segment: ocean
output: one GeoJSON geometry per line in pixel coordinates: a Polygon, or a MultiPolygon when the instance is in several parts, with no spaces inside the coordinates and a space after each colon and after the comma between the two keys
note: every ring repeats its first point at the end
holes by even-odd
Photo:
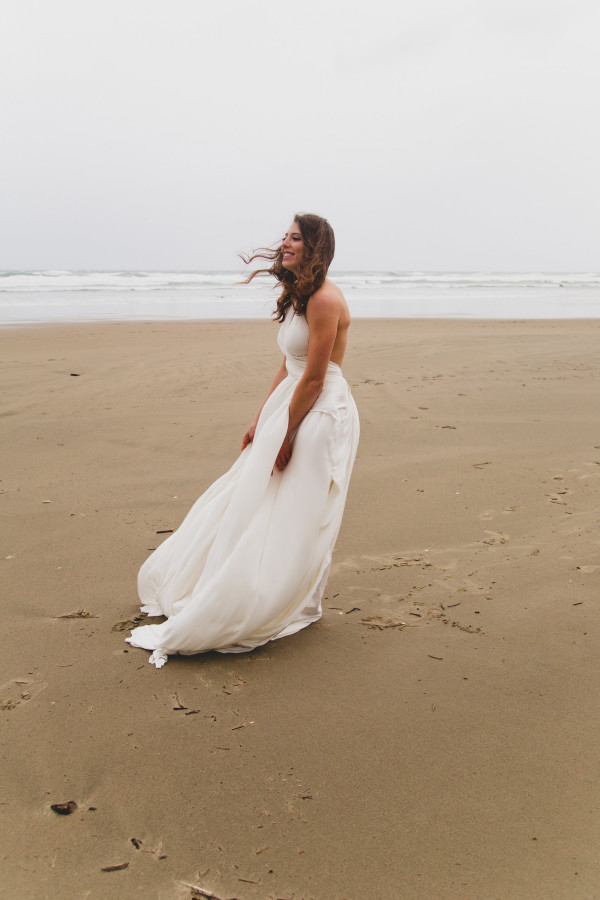
{"type": "MultiPolygon", "coordinates": [[[[239,284],[247,272],[71,271],[1,271],[0,276],[0,325],[106,321],[133,321],[268,318],[274,306],[276,292],[268,279],[257,278],[249,285],[239,284]]],[[[343,289],[353,316],[367,318],[393,317],[436,318],[529,319],[596,318],[600,315],[600,274],[596,273],[382,272],[331,272],[331,278],[343,289]]]]}

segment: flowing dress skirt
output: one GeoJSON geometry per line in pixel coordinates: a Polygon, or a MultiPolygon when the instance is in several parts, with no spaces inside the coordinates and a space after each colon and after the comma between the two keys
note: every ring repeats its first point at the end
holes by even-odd
{"type": "Polygon", "coordinates": [[[134,646],[155,651],[149,660],[160,667],[170,654],[193,654],[211,650],[230,653],[248,651],[273,639],[290,635],[318,619],[334,546],[341,522],[359,435],[358,415],[352,395],[338,365],[330,362],[322,394],[301,422],[293,439],[291,460],[281,473],[273,467],[288,427],[290,400],[305,367],[301,359],[287,358],[288,375],[267,400],[259,419],[253,443],[246,447],[232,467],[197,500],[178,529],[142,565],[137,582],[143,611],[152,616],[168,616],[163,624],[138,626],[127,640],[134,646]]]}

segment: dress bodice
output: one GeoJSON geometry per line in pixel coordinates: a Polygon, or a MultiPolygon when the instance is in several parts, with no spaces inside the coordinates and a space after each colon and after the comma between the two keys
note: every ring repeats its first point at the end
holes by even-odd
{"type": "Polygon", "coordinates": [[[308,347],[309,328],[305,317],[301,315],[297,315],[293,310],[289,310],[279,329],[278,336],[278,345],[286,358],[293,357],[299,359],[306,358],[308,347]]]}
{"type": "MultiPolygon", "coordinates": [[[[280,326],[278,334],[278,346],[286,358],[286,366],[289,374],[296,377],[300,377],[305,369],[309,338],[309,327],[305,316],[296,314],[293,310],[288,310],[286,317],[280,326]]],[[[330,381],[332,378],[341,376],[341,368],[335,363],[330,361],[327,368],[326,381],[330,381]]]]}

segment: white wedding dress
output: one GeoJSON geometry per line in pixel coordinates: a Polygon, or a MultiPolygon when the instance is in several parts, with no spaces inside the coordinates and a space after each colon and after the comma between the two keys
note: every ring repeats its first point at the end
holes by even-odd
{"type": "Polygon", "coordinates": [[[329,363],[323,390],[296,430],[291,459],[282,473],[273,467],[287,430],[291,397],[307,363],[308,325],[305,318],[289,311],[279,330],[278,343],[286,359],[287,376],[269,397],[261,413],[253,442],[247,446],[228,472],[215,482],[195,503],[177,531],[161,544],[141,567],[137,583],[143,611],[152,616],[167,616],[167,622],[135,628],[127,641],[134,646],[154,651],[149,660],[160,668],[171,654],[193,654],[211,650],[231,653],[247,651],[276,638],[286,637],[320,618],[322,598],[341,521],[359,437],[358,414],[349,387],[338,365],[329,363]]]}

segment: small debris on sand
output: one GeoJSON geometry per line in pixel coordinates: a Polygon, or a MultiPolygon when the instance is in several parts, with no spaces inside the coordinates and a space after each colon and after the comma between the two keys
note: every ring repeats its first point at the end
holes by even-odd
{"type": "Polygon", "coordinates": [[[66,816],[71,814],[76,811],[78,807],[75,801],[71,800],[71,801],[56,804],[52,804],[51,807],[52,811],[60,815],[66,816]]]}
{"type": "Polygon", "coordinates": [[[92,614],[83,608],[68,614],[64,614],[54,618],[61,619],[89,618],[97,618],[98,616],[92,614]]]}

